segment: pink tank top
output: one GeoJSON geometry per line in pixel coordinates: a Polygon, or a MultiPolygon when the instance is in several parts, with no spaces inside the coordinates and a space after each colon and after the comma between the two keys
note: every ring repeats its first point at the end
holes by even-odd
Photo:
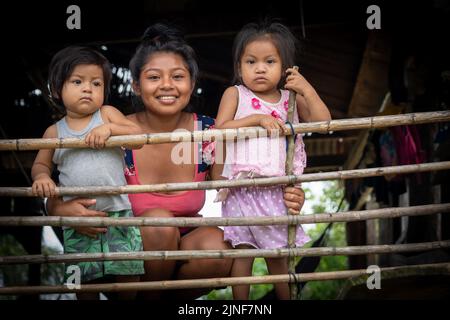
{"type": "MultiPolygon", "coordinates": [[[[237,177],[242,172],[254,174],[261,176],[285,176],[286,147],[286,141],[285,137],[265,137],[251,138],[249,135],[249,139],[243,140],[238,140],[234,145],[233,142],[227,142],[226,159],[222,176],[232,179],[237,177]]],[[[271,103],[264,101],[243,85],[235,86],[239,94],[237,110],[234,119],[240,119],[255,114],[262,114],[269,115],[286,123],[289,95],[289,91],[285,90],[281,90],[281,96],[279,101],[275,103],[271,103]]],[[[303,140],[301,134],[297,134],[295,145],[293,169],[295,175],[301,175],[306,165],[306,155],[303,140]]],[[[298,115],[295,111],[293,124],[299,123],[298,115]]]]}
{"type": "MultiPolygon", "coordinates": [[[[205,203],[205,190],[192,190],[174,194],[150,193],[129,194],[129,199],[131,203],[133,212],[135,216],[139,216],[147,210],[152,209],[159,208],[171,211],[176,217],[188,217],[199,216],[199,212],[205,203]]],[[[135,154],[133,150],[126,150],[126,164],[125,177],[129,185],[140,185],[139,174],[139,170],[135,165],[135,154]]],[[[206,181],[205,180],[211,163],[207,163],[207,160],[203,160],[200,164],[196,164],[194,182],[206,181]]],[[[194,130],[208,129],[214,125],[214,119],[204,116],[198,116],[194,113],[194,122],[195,120],[194,130]]],[[[203,144],[199,143],[198,146],[203,158],[201,159],[213,159],[213,157],[205,155],[205,152],[213,153],[214,151],[209,144],[203,144]]],[[[179,228],[182,233],[190,228],[179,228]]]]}

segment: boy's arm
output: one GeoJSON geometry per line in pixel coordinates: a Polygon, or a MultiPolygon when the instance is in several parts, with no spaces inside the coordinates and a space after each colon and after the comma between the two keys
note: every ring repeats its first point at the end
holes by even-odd
{"type": "MultiPolygon", "coordinates": [[[[41,196],[55,196],[55,185],[51,178],[51,173],[53,168],[53,164],[52,160],[54,153],[54,149],[40,149],[34,161],[31,171],[32,178],[34,182],[32,188],[34,194],[41,196]]],[[[44,133],[43,138],[57,138],[57,130],[55,125],[51,125],[44,133]]]]}
{"type": "MultiPolygon", "coordinates": [[[[97,127],[93,129],[86,135],[85,140],[88,145],[92,148],[101,148],[105,147],[105,143],[107,139],[111,136],[118,135],[126,135],[141,134],[142,132],[139,126],[124,116],[120,111],[115,108],[111,106],[102,106],[100,110],[104,124],[97,127]]],[[[129,146],[132,147],[138,147],[136,146],[129,146]]]]}
{"type": "Polygon", "coordinates": [[[117,135],[128,135],[141,134],[142,132],[139,126],[124,116],[119,110],[112,106],[106,105],[101,107],[101,110],[103,119],[105,119],[110,129],[112,136],[117,135]]]}

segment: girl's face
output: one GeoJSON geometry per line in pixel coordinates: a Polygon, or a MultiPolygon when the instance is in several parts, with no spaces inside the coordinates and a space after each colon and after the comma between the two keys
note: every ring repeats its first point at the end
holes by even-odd
{"type": "Polygon", "coordinates": [[[72,73],[64,83],[61,94],[61,98],[63,102],[69,117],[80,118],[87,116],[95,112],[102,106],[104,99],[104,84],[103,71],[101,67],[97,65],[83,64],[75,67],[72,73]]]}
{"type": "Polygon", "coordinates": [[[277,87],[282,75],[282,61],[277,49],[272,41],[266,38],[267,39],[257,39],[247,44],[240,60],[240,75],[245,86],[254,92],[265,94],[272,93],[273,91],[277,91],[277,87]]]}
{"type": "Polygon", "coordinates": [[[151,55],[142,69],[139,79],[139,83],[133,83],[134,92],[141,97],[146,109],[161,115],[173,115],[184,109],[188,103],[193,89],[193,85],[191,81],[191,76],[183,58],[178,54],[167,52],[159,52],[151,55]]]}

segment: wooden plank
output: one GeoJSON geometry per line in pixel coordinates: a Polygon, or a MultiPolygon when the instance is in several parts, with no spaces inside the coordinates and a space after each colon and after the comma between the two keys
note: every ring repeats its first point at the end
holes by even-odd
{"type": "Polygon", "coordinates": [[[390,42],[388,36],[378,30],[377,32],[370,32],[368,38],[366,47],[358,76],[348,111],[349,117],[376,115],[388,90],[388,74],[390,58],[390,42]]]}

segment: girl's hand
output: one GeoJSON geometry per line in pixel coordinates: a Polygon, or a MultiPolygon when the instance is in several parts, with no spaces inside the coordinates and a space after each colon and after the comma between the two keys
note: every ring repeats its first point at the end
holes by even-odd
{"type": "Polygon", "coordinates": [[[38,178],[33,182],[32,189],[33,194],[42,197],[52,197],[56,196],[56,186],[53,180],[49,177],[45,175],[40,178],[38,178]]]}
{"type": "MultiPolygon", "coordinates": [[[[78,198],[74,199],[70,200],[62,202],[63,201],[56,201],[56,200],[49,213],[52,215],[63,216],[88,217],[107,217],[107,214],[105,212],[88,209],[88,206],[95,205],[96,199],[78,198]]],[[[107,227],[73,227],[75,231],[81,234],[88,236],[92,238],[96,238],[99,233],[107,233],[107,227]]]]}
{"type": "Polygon", "coordinates": [[[305,194],[303,190],[299,187],[286,187],[284,190],[284,202],[287,208],[288,208],[288,212],[292,214],[300,214],[301,208],[303,207],[305,200],[305,194]]]}
{"type": "Polygon", "coordinates": [[[87,134],[85,138],[85,142],[89,145],[89,147],[97,149],[104,148],[106,140],[110,137],[112,133],[111,128],[109,124],[103,124],[93,129],[87,134]]]}
{"type": "Polygon", "coordinates": [[[285,89],[294,91],[298,94],[304,96],[312,89],[313,89],[311,85],[309,83],[299,72],[299,71],[293,68],[289,68],[285,71],[288,75],[286,79],[285,89]]]}
{"type": "Polygon", "coordinates": [[[268,130],[270,134],[277,133],[281,130],[282,132],[287,133],[289,132],[287,128],[283,122],[281,120],[270,115],[262,115],[259,122],[259,125],[264,128],[268,130]]]}

